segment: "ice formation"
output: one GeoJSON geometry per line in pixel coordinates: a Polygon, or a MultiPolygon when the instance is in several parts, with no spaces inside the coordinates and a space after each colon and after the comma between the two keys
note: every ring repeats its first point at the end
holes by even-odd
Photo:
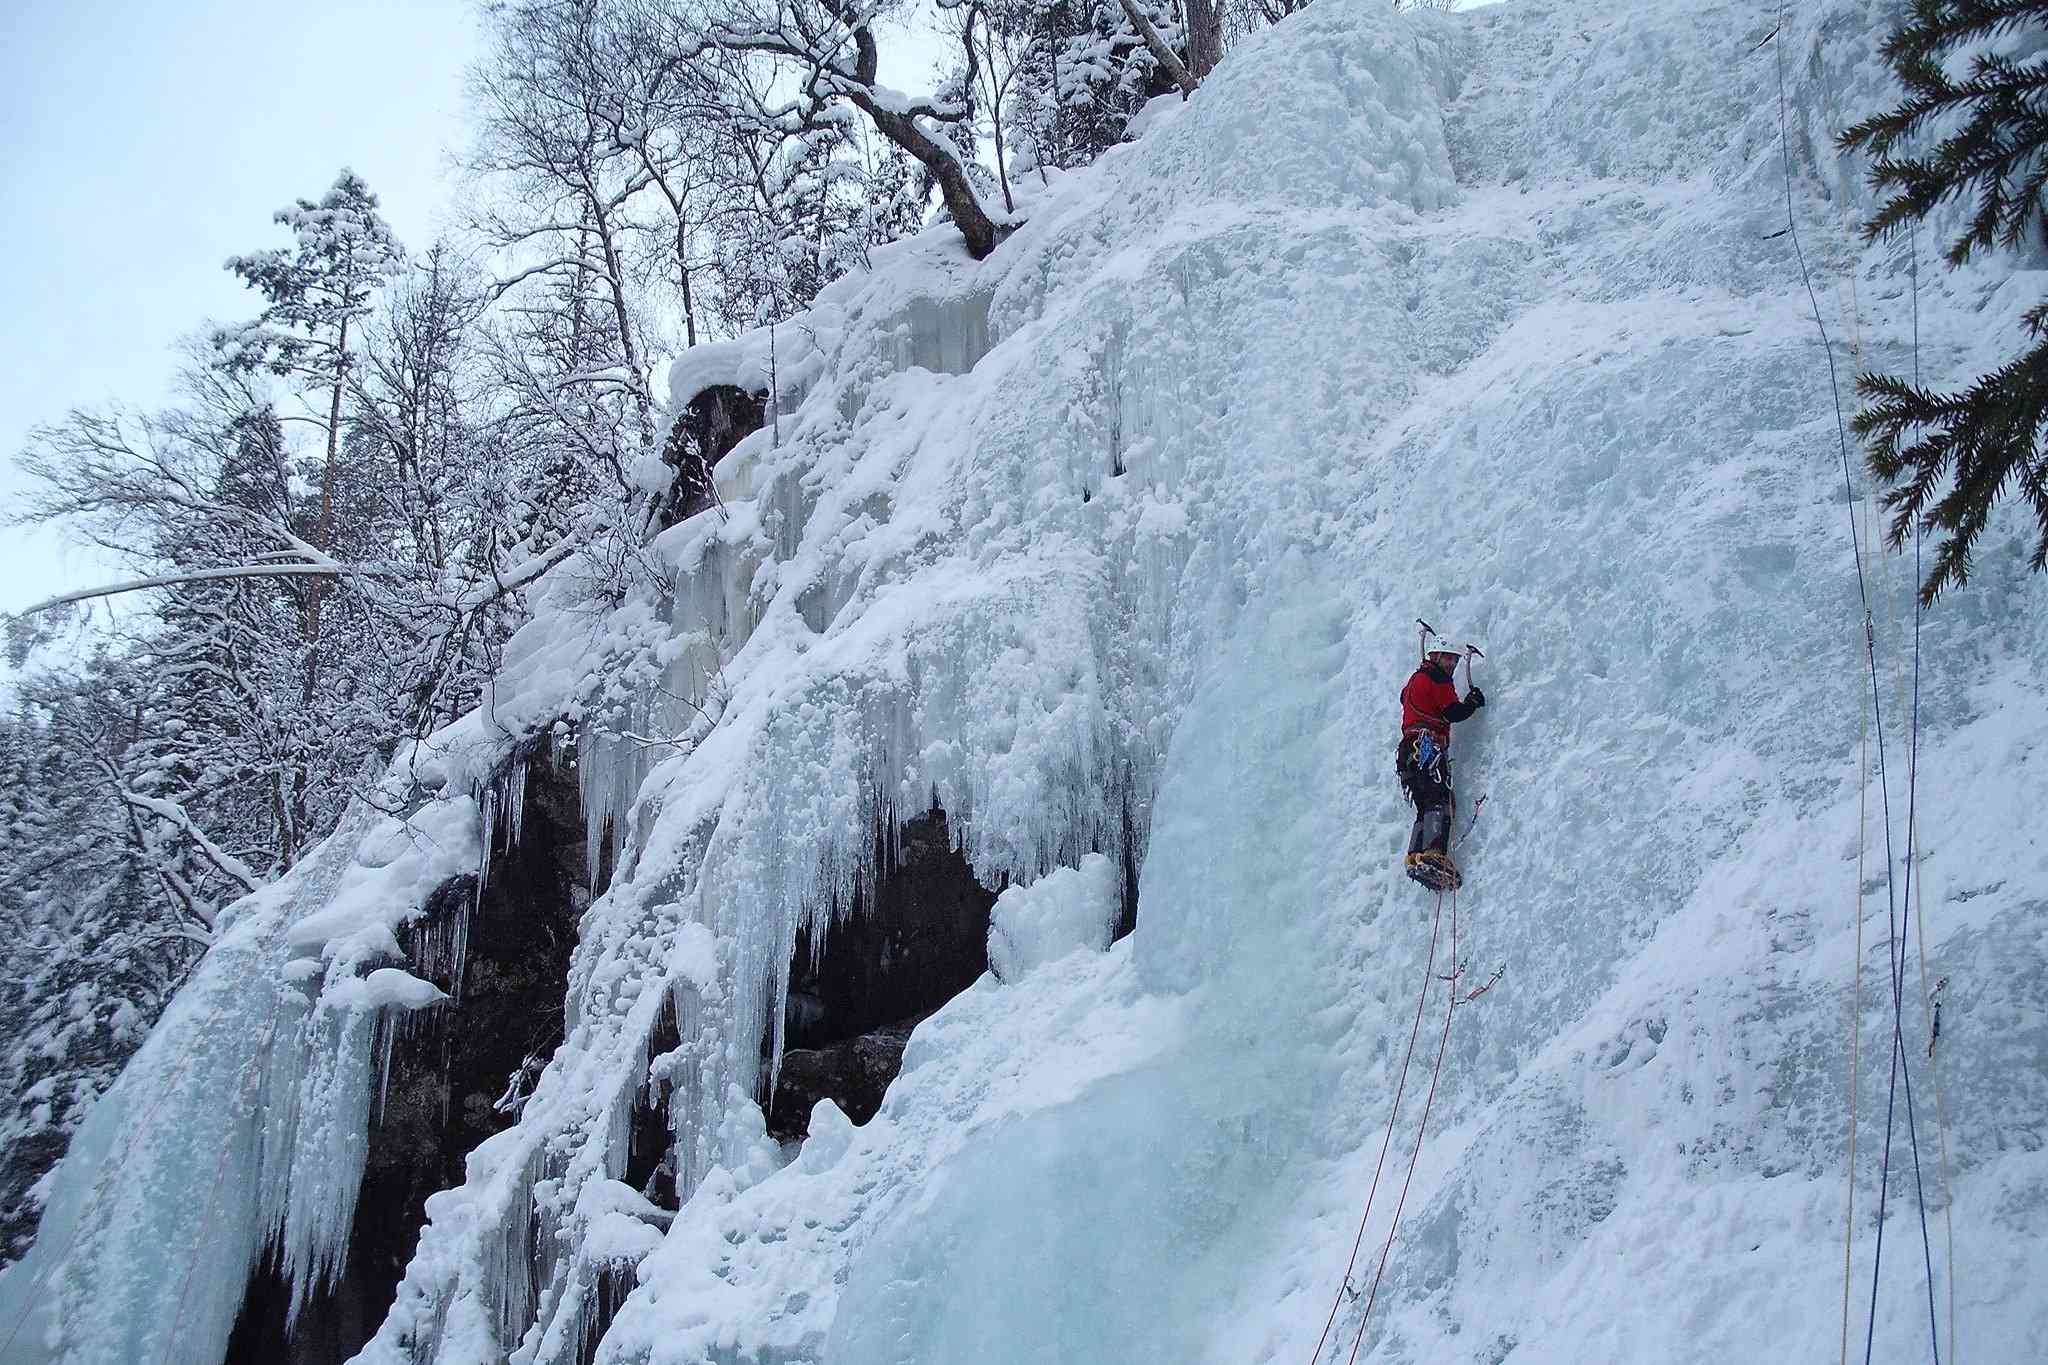
{"type": "MultiPolygon", "coordinates": [[[[1864,1330],[1892,1013],[1879,789],[1865,768],[1864,634],[1828,374],[1786,226],[1787,193],[1842,369],[1908,364],[1916,296],[1908,243],[1860,245],[1867,195],[1829,135],[1893,93],[1874,51],[1891,6],[1833,0],[1788,15],[1697,0],[1520,1],[1446,18],[1323,0],[1236,47],[1199,93],[1087,170],[1022,185],[1027,225],[978,265],[943,227],[886,250],[797,321],[687,357],[672,376],[678,406],[708,382],[775,388],[774,419],[720,465],[727,508],[660,537],[674,589],[598,618],[557,573],[484,708],[403,758],[392,786],[441,794],[404,823],[362,811],[298,872],[250,901],[67,1158],[35,1254],[0,1282],[5,1361],[217,1360],[251,1260],[272,1235],[302,1284],[340,1256],[374,1081],[386,938],[517,815],[493,781],[542,737],[576,748],[592,850],[617,870],[581,923],[563,1043],[513,1127],[473,1151],[463,1185],[441,1193],[367,1363],[1018,1362],[1307,1360],[1343,1275],[1420,987],[1431,922],[1396,862],[1407,817],[1391,777],[1394,709],[1419,613],[1483,631],[1490,706],[1455,743],[1462,790],[1490,798],[1466,842],[1459,960],[1506,977],[1456,1018],[1440,1092],[1361,1358],[1382,1361],[1832,1359],[1851,1191],[1853,1330],[1864,1330]],[[917,1028],[881,1114],[856,1129],[827,1101],[785,1165],[754,1102],[800,929],[824,932],[874,874],[874,833],[937,803],[979,875],[1033,890],[997,918],[1025,970],[987,976],[917,1028]],[[673,1131],[680,1209],[671,1217],[622,1184],[633,1117],[658,1097],[673,1131]],[[1101,876],[1141,854],[1136,932],[1100,952],[1101,876]]],[[[2048,594],[2008,520],[1921,637],[1915,930],[1949,1003],[1932,1057],[1915,938],[1903,994],[1935,1268],[1933,1316],[1949,1359],[2024,1360],[2047,1355],[2048,849],[2025,832],[2048,797],[2048,594]]],[[[1977,373],[2009,345],[2041,279],[2006,262],[1919,275],[1920,362],[1931,385],[1977,373]]],[[[1921,1352],[1931,1311],[1900,1129],[1873,1332],[1885,1359],[1921,1352]]],[[[1901,850],[1911,649],[1910,564],[1868,557],[1901,850]]]]}
{"type": "Polygon", "coordinates": [[[64,1170],[84,1172],[77,1180],[59,1178],[33,1254],[0,1283],[0,1360],[217,1361],[225,1347],[250,1269],[268,1244],[295,1285],[294,1306],[340,1271],[362,1171],[367,1129],[396,1015],[431,1006],[438,990],[388,962],[400,955],[393,927],[417,912],[435,885],[475,866],[479,824],[475,803],[465,797],[434,802],[404,821],[359,803],[326,842],[287,877],[224,913],[221,938],[136,1058],[75,1138],[64,1170]]]}
{"type": "Polygon", "coordinates": [[[994,905],[988,943],[988,968],[1000,982],[1015,982],[1037,967],[1083,950],[1105,951],[1112,941],[1119,909],[1116,868],[1102,854],[1088,854],[1076,869],[1059,868],[1033,883],[1007,888],[994,905]]]}

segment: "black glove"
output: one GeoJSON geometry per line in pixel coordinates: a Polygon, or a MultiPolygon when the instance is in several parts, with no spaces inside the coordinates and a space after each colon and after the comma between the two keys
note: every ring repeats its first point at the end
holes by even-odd
{"type": "Polygon", "coordinates": [[[1477,685],[1469,687],[1464,700],[1475,709],[1482,708],[1486,705],[1485,695],[1477,685]]]}

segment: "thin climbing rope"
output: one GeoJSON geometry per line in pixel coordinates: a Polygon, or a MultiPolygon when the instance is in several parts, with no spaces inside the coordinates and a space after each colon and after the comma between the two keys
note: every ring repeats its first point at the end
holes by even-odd
{"type": "Polygon", "coordinates": [[[1381,1149],[1354,1243],[1325,1325],[1311,1358],[1311,1365],[1320,1360],[1322,1350],[1347,1293],[1352,1292],[1351,1277],[1360,1250],[1400,1108],[1434,970],[1434,961],[1442,923],[1443,895],[1440,891],[1437,898],[1427,959],[1422,978],[1422,986],[1381,1149]]]}
{"type": "MultiPolygon", "coordinates": [[[[1928,1268],[1929,1327],[1934,1360],[1939,1365],[1939,1338],[1934,1306],[1930,1240],[1926,1234],[1910,1076],[1910,1063],[1902,1056],[1902,929],[1898,892],[1893,879],[1894,850],[1879,672],[1876,660],[1874,621],[1862,548],[1855,524],[1855,497],[1837,365],[1799,235],[1790,174],[1790,145],[1784,70],[1785,8],[1781,3],[1774,53],[1778,92],[1781,155],[1787,227],[1827,363],[1860,598],[1863,609],[1865,646],[1877,740],[1879,782],[1885,833],[1888,946],[1893,988],[1892,1098],[1888,1098],[1886,1141],[1880,1181],[1880,1196],[1865,1355],[1867,1365],[1873,1352],[1878,1281],[1881,1261],[1896,1089],[1903,1073],[1907,1095],[1908,1121],[1928,1268]]],[[[1910,900],[1905,911],[1910,919],[1910,900]]]]}
{"type": "MultiPolygon", "coordinates": [[[[1917,844],[1917,781],[1921,607],[1917,587],[1920,564],[1921,533],[1916,526],[1916,580],[1913,646],[1913,691],[1909,744],[1907,850],[1904,890],[1901,899],[1904,920],[1894,929],[1894,944],[1887,944],[1893,977],[1892,1084],[1903,1078],[1918,1216],[1921,1229],[1931,1345],[1935,1365],[1939,1365],[1940,1353],[1930,1235],[1928,1229],[1910,1067],[1906,1060],[1903,1039],[1903,991],[1907,945],[1904,931],[1913,919],[1915,875],[1914,850],[1917,844]]],[[[1892,1106],[1888,1097],[1885,1160],[1881,1170],[1877,1237],[1881,1252],[1892,1132],[1892,1106]]],[[[1866,1365],[1873,1351],[1878,1265],[1874,1262],[1869,1331],[1866,1343],[1866,1365]]]]}
{"type": "Polygon", "coordinates": [[[1856,881],[1852,903],[1854,933],[1849,1014],[1849,1030],[1851,1046],[1848,1087],[1848,1149],[1845,1206],[1840,1355],[1841,1365],[1848,1365],[1850,1320],[1853,1280],[1854,1200],[1860,1066],[1861,981],[1863,953],[1862,889],[1865,877],[1867,838],[1867,792],[1869,777],[1870,709],[1861,699],[1860,680],[1858,686],[1861,732],[1859,744],[1859,829],[1856,881]]]}
{"type": "MultiPolygon", "coordinates": [[[[1915,595],[1911,740],[1915,756],[1909,779],[1909,825],[1906,856],[1911,893],[1903,898],[1914,921],[1923,1012],[1930,1025],[1929,1056],[1934,1093],[1940,1157],[1947,1320],[1950,1365],[1957,1361],[1952,1184],[1945,1099],[1938,1065],[1934,1065],[1935,1004],[1928,983],[1925,939],[1924,880],[1912,806],[1917,783],[1918,708],[1921,610],[1917,595],[1922,573],[1923,526],[1915,526],[1914,574],[1907,590],[1915,595]]],[[[1908,223],[1912,375],[1916,389],[1921,383],[1917,223],[1908,223]]],[[[1846,252],[1853,258],[1857,248],[1850,218],[1851,197],[1847,158],[1837,159],[1837,222],[1846,252]]],[[[1858,272],[1850,268],[1841,278],[1847,293],[1852,358],[1859,373],[1863,369],[1858,272]]],[[[1815,66],[1830,127],[1844,124],[1835,90],[1824,65],[1815,66]]],[[[1881,560],[1888,632],[1894,640],[1900,635],[1890,561],[1881,560]]],[[[1852,1016],[1852,1085],[1855,1073],[1853,1057],[1860,1040],[1860,1009],[1861,919],[1858,915],[1857,1013],[1852,1016]]],[[[1894,653],[1894,677],[1899,712],[1907,712],[1909,702],[1905,670],[1894,653]]],[[[1877,514],[1875,490],[1867,492],[1863,544],[1871,544],[1877,514]]],[[[1855,1133],[1851,1127],[1849,1175],[1852,1219],[1855,1133]]],[[[1843,1360],[1846,1365],[1846,1300],[1849,1276],[1845,1264],[1845,1291],[1843,1360]]],[[[1849,1228],[1844,1242],[1853,1244],[1853,1226],[1849,1228]]],[[[1862,883],[1859,846],[1859,897],[1862,883]]],[[[1856,1118],[1852,1093],[1851,1122],[1856,1118]]],[[[1864,715],[1866,747],[1868,714],[1864,715]]]]}
{"type": "Polygon", "coordinates": [[[1347,1360],[1347,1365],[1355,1365],[1362,1340],[1390,1254],[1427,1130],[1427,1124],[1440,1081],[1452,1018],[1457,1006],[1457,978],[1459,974],[1456,949],[1457,927],[1457,889],[1451,889],[1451,972],[1445,977],[1447,997],[1443,1024],[1429,1086],[1401,1190],[1347,1360]]]}
{"type": "MultiPolygon", "coordinates": [[[[1909,820],[1908,853],[1911,894],[1924,1018],[1929,1021],[1928,1066],[1935,1101],[1943,1208],[1949,1365],[1957,1365],[1958,1350],[1956,1326],[1953,1206],[1946,1112],[1940,1070],[1935,1054],[1935,1008],[1928,982],[1924,902],[1925,876],[1912,874],[1920,858],[1917,841],[1917,826],[1911,814],[1914,793],[1909,785],[1909,820]]],[[[1922,554],[1924,527],[1916,524],[1913,589],[1915,594],[1913,696],[1914,773],[1917,777],[1917,747],[1919,728],[1921,617],[1918,588],[1923,573],[1922,554]]],[[[1911,301],[1913,379],[1916,388],[1921,385],[1917,223],[1909,226],[1909,270],[1911,301]]]]}

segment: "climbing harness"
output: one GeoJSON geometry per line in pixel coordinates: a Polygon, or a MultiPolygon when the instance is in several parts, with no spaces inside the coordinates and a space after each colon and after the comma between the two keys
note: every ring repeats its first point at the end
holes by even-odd
{"type": "Polygon", "coordinates": [[[1419,730],[1414,733],[1414,767],[1441,784],[1447,780],[1442,765],[1448,753],[1443,743],[1431,731],[1419,730]]]}

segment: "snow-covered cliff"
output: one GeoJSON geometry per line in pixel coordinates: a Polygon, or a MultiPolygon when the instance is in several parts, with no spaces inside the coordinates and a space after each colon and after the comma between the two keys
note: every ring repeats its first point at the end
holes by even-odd
{"type": "MultiPolygon", "coordinates": [[[[512,1125],[470,1154],[465,1183],[440,1194],[366,1362],[1296,1362],[1345,1358],[1366,1303],[1339,1293],[1422,1000],[1420,1034],[1353,1282],[1369,1284],[1407,1166],[1455,962],[1495,989],[1450,1014],[1441,1078],[1359,1359],[1493,1362],[1833,1357],[1842,1336],[1845,1225],[1851,1338],[1863,1343],[1893,1040],[1887,857],[1904,858],[1913,664],[1910,564],[1867,556],[1884,726],[1875,728],[1830,375],[1786,225],[1788,197],[1841,370],[1910,365],[1915,303],[1907,244],[1859,245],[1860,169],[1836,160],[1829,134],[1890,96],[1875,50],[1889,5],[1833,0],[1791,14],[1723,3],[1523,0],[1445,19],[1323,0],[1234,50],[1197,96],[1086,171],[1027,186],[1028,225],[978,265],[943,228],[892,248],[785,325],[679,363],[676,404],[713,382],[778,389],[777,416],[719,468],[727,508],[668,530],[653,548],[675,588],[599,610],[571,566],[551,580],[488,708],[421,746],[317,856],[233,913],[220,944],[73,1147],[33,1256],[0,1281],[0,1360],[220,1361],[267,1238],[305,1287],[344,1252],[388,1040],[427,1002],[393,935],[519,824],[520,767],[543,734],[576,746],[592,868],[617,868],[581,921],[559,1047],[512,1125]],[[875,835],[935,805],[983,883],[1034,883],[997,911],[1001,964],[917,1027],[881,1113],[861,1127],[822,1104],[792,1162],[767,1138],[756,1096],[781,1044],[792,963],[877,877],[875,835]],[[1468,888],[1443,914],[1397,868],[1408,817],[1390,768],[1417,615],[1484,643],[1488,708],[1457,735],[1468,888]],[[674,1216],[643,1199],[631,1149],[651,1113],[673,1129],[674,1216]],[[1123,861],[1138,867],[1135,931],[1102,951],[1123,861]],[[1881,732],[1891,778],[1889,847],[1873,760],[1881,732]]],[[[1918,1358],[1934,1322],[1948,1359],[2033,1360],[2048,1341],[2048,855],[2035,814],[2048,802],[2048,592],[2006,524],[1920,637],[1916,863],[1902,989],[1919,1183],[1899,1095],[1873,1334],[1883,1359],[1918,1358]],[[1933,1053],[1921,983],[1947,982],[1933,1053]]],[[[1931,384],[1974,373],[2010,343],[2042,277],[2004,265],[1918,280],[1919,363],[1931,384]]]]}

